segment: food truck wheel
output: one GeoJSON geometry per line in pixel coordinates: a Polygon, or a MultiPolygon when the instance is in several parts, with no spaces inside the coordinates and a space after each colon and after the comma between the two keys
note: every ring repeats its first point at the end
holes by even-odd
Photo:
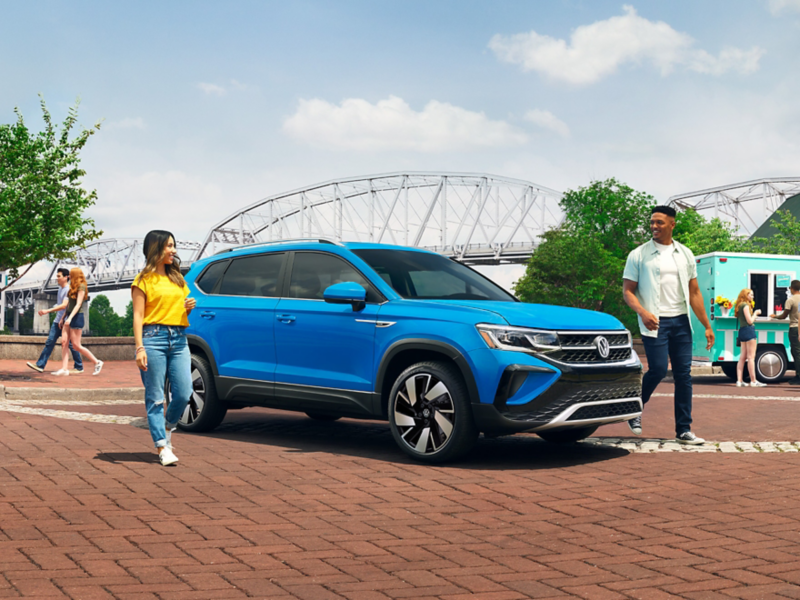
{"type": "Polygon", "coordinates": [[[735,381],[737,380],[737,363],[728,363],[720,365],[720,366],[723,373],[732,380],[735,381]]]}
{"type": "Polygon", "coordinates": [[[757,348],[755,364],[757,380],[766,383],[771,383],[779,381],[784,375],[787,368],[787,360],[785,354],[779,350],[772,348],[757,348]]]}

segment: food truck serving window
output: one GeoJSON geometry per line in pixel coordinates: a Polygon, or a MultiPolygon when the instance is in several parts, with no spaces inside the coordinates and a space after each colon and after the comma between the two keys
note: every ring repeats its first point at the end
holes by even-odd
{"type": "Polygon", "coordinates": [[[795,278],[795,274],[791,272],[751,272],[749,274],[749,286],[753,291],[754,295],[755,309],[761,309],[761,317],[774,313],[780,313],[783,309],[787,298],[791,295],[790,286],[791,280],[795,278]]]}

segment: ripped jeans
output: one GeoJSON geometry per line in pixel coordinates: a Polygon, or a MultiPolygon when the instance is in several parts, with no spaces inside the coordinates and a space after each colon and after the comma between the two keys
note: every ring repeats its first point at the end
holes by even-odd
{"type": "Polygon", "coordinates": [[[185,333],[185,327],[158,325],[143,325],[143,342],[147,355],[147,371],[140,371],[140,375],[145,388],[145,400],[149,429],[156,448],[167,446],[166,433],[167,429],[174,430],[189,402],[192,392],[190,353],[185,333]],[[171,400],[165,414],[164,407],[164,399],[165,383],[168,375],[170,380],[171,400]]]}

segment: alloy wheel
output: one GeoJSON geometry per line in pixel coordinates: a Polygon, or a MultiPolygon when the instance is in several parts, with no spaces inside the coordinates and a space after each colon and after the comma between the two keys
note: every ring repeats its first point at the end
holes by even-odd
{"type": "Polygon", "coordinates": [[[415,452],[421,454],[433,454],[440,450],[449,440],[454,428],[455,416],[455,405],[449,390],[442,380],[428,373],[416,373],[405,380],[397,392],[394,404],[394,421],[404,443],[415,452]]]}

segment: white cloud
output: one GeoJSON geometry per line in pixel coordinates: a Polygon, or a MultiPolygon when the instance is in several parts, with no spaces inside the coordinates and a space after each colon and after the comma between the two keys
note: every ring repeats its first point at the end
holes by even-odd
{"type": "Polygon", "coordinates": [[[283,131],[297,140],[319,147],[372,151],[391,150],[409,150],[423,152],[437,152],[520,145],[527,141],[527,135],[503,121],[492,121],[483,112],[474,112],[446,103],[431,100],[420,112],[416,112],[401,98],[391,96],[374,104],[359,98],[346,99],[338,106],[320,99],[300,100],[297,111],[284,121],[283,131]]]}
{"type": "Polygon", "coordinates": [[[770,12],[774,15],[778,15],[785,10],[800,12],[800,0],[769,0],[768,4],[770,12]]]}
{"type": "MultiPolygon", "coordinates": [[[[758,69],[758,61],[765,52],[756,46],[748,50],[726,48],[716,57],[705,51],[693,48],[694,41],[689,35],[677,31],[662,21],[654,22],[638,16],[633,6],[624,6],[624,15],[578,27],[573,32],[569,41],[531,32],[506,36],[497,34],[489,41],[489,47],[501,61],[521,65],[524,71],[536,71],[554,79],[576,84],[588,84],[593,83],[615,72],[621,65],[629,63],[638,64],[649,61],[665,76],[677,66],[683,65],[694,71],[716,75],[731,71],[749,73],[758,69]]],[[[785,2],[791,0],[775,0],[785,2]]]]}
{"type": "Polygon", "coordinates": [[[196,86],[206,94],[209,95],[223,96],[227,94],[227,90],[219,85],[208,83],[201,82],[196,86]]]}
{"type": "Polygon", "coordinates": [[[570,136],[570,130],[566,123],[559,119],[549,111],[538,109],[534,109],[526,112],[523,118],[541,128],[552,131],[565,138],[570,136]]]}
{"type": "Polygon", "coordinates": [[[137,129],[141,130],[145,128],[145,123],[143,117],[126,117],[118,121],[112,121],[104,125],[103,129],[107,130],[122,129],[137,129]]]}

